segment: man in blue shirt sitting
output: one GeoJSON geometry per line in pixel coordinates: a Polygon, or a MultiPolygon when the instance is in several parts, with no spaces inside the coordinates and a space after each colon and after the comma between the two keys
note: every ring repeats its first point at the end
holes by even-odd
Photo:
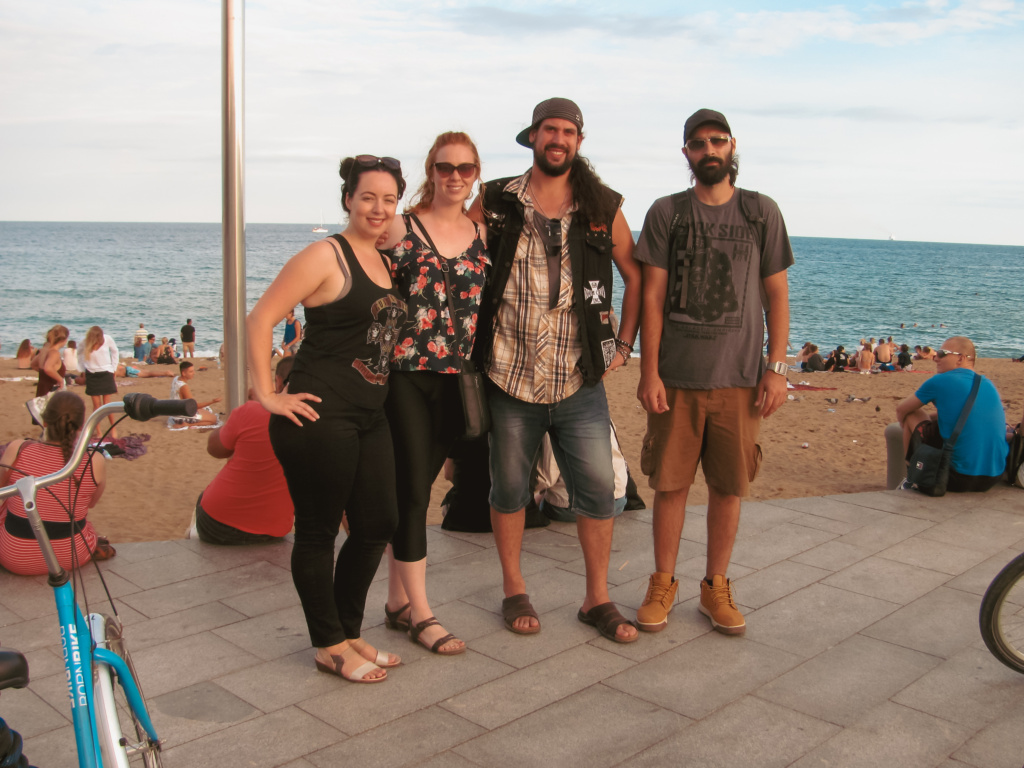
{"type": "MultiPolygon", "coordinates": [[[[976,350],[971,340],[965,337],[950,337],[934,355],[938,374],[923,383],[914,394],[897,405],[897,419],[902,426],[907,461],[921,442],[939,448],[951,435],[971,390],[975,374],[976,350]],[[924,413],[923,406],[934,402],[937,413],[924,413]]],[[[953,450],[948,487],[951,492],[980,492],[988,490],[1000,479],[1005,470],[1008,446],[1006,440],[1005,414],[998,391],[988,379],[982,377],[975,402],[953,450]]]]}

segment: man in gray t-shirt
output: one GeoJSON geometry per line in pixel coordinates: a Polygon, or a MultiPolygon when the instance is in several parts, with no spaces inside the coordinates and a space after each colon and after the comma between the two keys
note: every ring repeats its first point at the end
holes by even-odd
{"type": "Polygon", "coordinates": [[[736,141],[723,114],[702,108],[684,123],[684,150],[695,184],[692,190],[657,200],[647,215],[634,257],[643,264],[643,301],[641,331],[641,377],[637,395],[648,414],[648,432],[644,441],[642,462],[654,491],[654,544],[656,569],[637,619],[640,630],[663,630],[679,586],[674,574],[688,491],[700,463],[709,487],[707,567],[699,607],[718,631],[736,635],[745,632],[745,621],[735,604],[726,574],[738,526],[741,501],[760,464],[759,424],[787,399],[786,354],[789,327],[787,268],[794,263],[791,247],[779,207],[768,197],[736,188],[736,141]],[[762,351],[765,327],[768,333],[767,369],[762,351]]]}

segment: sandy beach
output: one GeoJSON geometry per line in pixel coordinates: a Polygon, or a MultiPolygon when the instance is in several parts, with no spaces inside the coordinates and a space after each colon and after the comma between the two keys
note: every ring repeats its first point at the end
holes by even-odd
{"type": "MultiPolygon", "coordinates": [[[[917,372],[872,374],[790,372],[789,382],[835,389],[790,391],[794,398],[762,424],[761,438],[764,460],[759,476],[752,486],[752,499],[790,498],[881,490],[885,483],[884,426],[895,420],[895,405],[935,371],[933,362],[923,362],[917,372]],[[865,402],[846,402],[850,396],[869,400],[865,402]]],[[[206,453],[206,430],[168,431],[164,418],[145,423],[125,421],[118,426],[119,434],[149,434],[146,454],[131,462],[119,457],[108,462],[107,492],[89,516],[99,532],[116,542],[180,539],[190,519],[195,500],[223,463],[206,453]]],[[[639,471],[639,453],[647,419],[635,396],[639,375],[639,360],[633,360],[630,365],[609,375],[606,384],[612,416],[642,496],[650,505],[653,495],[639,471]]],[[[0,445],[16,437],[34,435],[24,403],[34,394],[36,373],[18,370],[14,359],[1,359],[0,368],[0,445]]],[[[992,380],[1002,396],[1008,421],[1017,424],[1024,409],[1024,366],[1005,359],[981,359],[977,369],[992,380]]],[[[198,400],[223,396],[224,376],[214,360],[196,360],[209,369],[197,373],[190,386],[198,400]]],[[[170,378],[119,379],[119,395],[137,391],[163,398],[169,396],[170,378]]],[[[429,522],[440,523],[439,503],[449,485],[441,478],[435,484],[429,522]]],[[[705,504],[708,494],[699,472],[689,498],[690,504],[705,504]]],[[[149,370],[176,370],[173,366],[149,366],[149,370]]],[[[71,388],[88,402],[81,385],[71,388]]]]}

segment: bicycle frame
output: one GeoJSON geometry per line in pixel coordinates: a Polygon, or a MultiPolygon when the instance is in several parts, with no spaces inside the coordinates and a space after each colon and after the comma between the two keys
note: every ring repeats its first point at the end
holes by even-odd
{"type": "Polygon", "coordinates": [[[84,424],[71,458],[64,468],[41,478],[26,476],[17,480],[14,485],[0,491],[0,499],[18,494],[22,497],[25,514],[40,546],[49,574],[48,584],[54,589],[67,683],[78,755],[79,768],[104,768],[97,727],[96,702],[94,695],[93,672],[95,664],[103,664],[109,667],[117,677],[125,693],[129,705],[148,736],[154,743],[159,741],[135,680],[125,661],[116,652],[98,646],[93,630],[76,601],[69,575],[58,561],[36,506],[36,490],[54,484],[73,474],[88,446],[88,438],[96,424],[109,414],[123,411],[123,402],[112,402],[97,409],[84,424]]]}

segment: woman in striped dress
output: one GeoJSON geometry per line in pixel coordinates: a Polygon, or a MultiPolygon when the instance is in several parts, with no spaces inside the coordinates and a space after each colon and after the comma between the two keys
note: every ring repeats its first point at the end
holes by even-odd
{"type": "MultiPolygon", "coordinates": [[[[92,558],[107,559],[115,552],[106,540],[98,537],[86,517],[88,511],[99,501],[105,486],[105,467],[103,457],[97,454],[90,460],[86,457],[71,477],[39,493],[36,498],[37,507],[60,564],[67,569],[82,565],[92,558]]],[[[74,393],[61,391],[51,397],[42,415],[46,440],[16,439],[9,443],[0,461],[0,486],[10,485],[25,475],[42,476],[60,470],[68,460],[85,420],[85,403],[74,393]]],[[[21,497],[15,496],[4,501],[0,511],[0,566],[13,573],[25,575],[41,575],[48,571],[25,514],[21,497]]]]}

